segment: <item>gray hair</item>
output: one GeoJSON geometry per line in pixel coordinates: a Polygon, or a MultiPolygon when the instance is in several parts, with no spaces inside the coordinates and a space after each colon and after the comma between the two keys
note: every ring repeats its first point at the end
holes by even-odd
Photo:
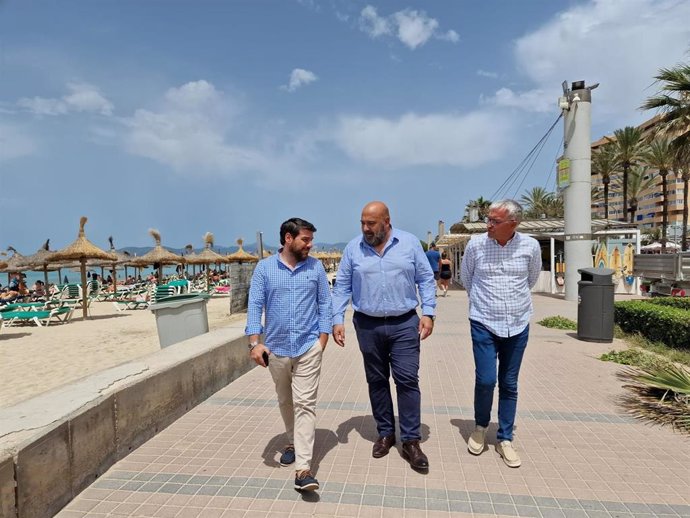
{"type": "Polygon", "coordinates": [[[489,208],[489,211],[494,210],[505,210],[507,213],[509,219],[519,222],[522,220],[523,210],[522,206],[516,201],[511,199],[505,199],[492,203],[489,208]]]}

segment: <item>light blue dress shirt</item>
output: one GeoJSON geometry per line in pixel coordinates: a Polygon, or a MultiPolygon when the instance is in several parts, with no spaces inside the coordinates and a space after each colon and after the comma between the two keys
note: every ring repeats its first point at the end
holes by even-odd
{"type": "Polygon", "coordinates": [[[333,324],[340,324],[344,323],[344,314],[351,297],[354,310],[373,317],[396,316],[404,314],[419,306],[418,287],[423,315],[435,315],[436,302],[435,297],[436,286],[432,270],[418,238],[410,233],[393,228],[381,256],[368,244],[361,235],[348,243],[341,259],[332,296],[333,300],[333,324]]]}
{"type": "Polygon", "coordinates": [[[298,263],[293,271],[279,259],[279,253],[259,262],[254,271],[250,286],[245,335],[265,334],[264,344],[277,356],[298,357],[311,348],[322,333],[330,334],[332,330],[332,305],[328,280],[324,268],[320,261],[312,257],[298,263]],[[265,308],[265,328],[261,322],[261,318],[265,308]]]}
{"type": "Polygon", "coordinates": [[[541,268],[541,253],[539,243],[532,237],[516,232],[513,237],[505,246],[501,246],[485,233],[472,238],[467,245],[461,264],[461,278],[469,298],[469,319],[480,322],[498,337],[512,337],[522,332],[527,327],[533,310],[530,290],[537,282],[541,268]]]}

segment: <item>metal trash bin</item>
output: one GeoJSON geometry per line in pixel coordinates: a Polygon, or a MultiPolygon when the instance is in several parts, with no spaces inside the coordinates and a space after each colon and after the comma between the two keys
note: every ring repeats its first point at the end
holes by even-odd
{"type": "Polygon", "coordinates": [[[208,332],[209,328],[207,312],[208,295],[195,293],[176,295],[163,298],[148,308],[155,314],[160,346],[162,348],[208,332]]]}
{"type": "Polygon", "coordinates": [[[614,323],[614,284],[612,280],[614,269],[604,268],[585,268],[577,270],[582,279],[578,283],[578,305],[577,338],[583,341],[605,343],[613,341],[614,323]]]}

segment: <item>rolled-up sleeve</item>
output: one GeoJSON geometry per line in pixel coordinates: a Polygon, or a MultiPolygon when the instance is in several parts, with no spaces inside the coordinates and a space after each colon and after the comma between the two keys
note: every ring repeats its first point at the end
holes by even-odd
{"type": "Polygon", "coordinates": [[[421,300],[422,315],[434,316],[436,305],[436,283],[434,278],[434,274],[427,258],[420,244],[415,247],[415,282],[418,286],[421,300]]]}
{"type": "Polygon", "coordinates": [[[344,323],[344,315],[352,293],[352,255],[349,245],[343,253],[336,276],[336,280],[332,295],[332,317],[333,325],[344,323]]]}
{"type": "Polygon", "coordinates": [[[542,262],[541,257],[541,250],[539,244],[535,241],[532,251],[532,253],[529,264],[529,268],[528,281],[530,289],[534,287],[538,280],[540,274],[542,262]]]}
{"type": "Polygon", "coordinates": [[[263,264],[259,261],[253,273],[250,285],[248,301],[247,316],[247,321],[245,331],[245,335],[263,334],[264,330],[261,321],[263,310],[265,303],[265,274],[263,264]]]}
{"type": "Polygon", "coordinates": [[[319,332],[329,334],[332,332],[332,301],[328,279],[325,270],[319,262],[318,290],[317,294],[318,298],[319,320],[319,332]]]}
{"type": "Polygon", "coordinates": [[[475,260],[473,251],[474,249],[471,240],[466,247],[461,260],[461,281],[469,296],[472,286],[472,279],[474,274],[475,260]]]}

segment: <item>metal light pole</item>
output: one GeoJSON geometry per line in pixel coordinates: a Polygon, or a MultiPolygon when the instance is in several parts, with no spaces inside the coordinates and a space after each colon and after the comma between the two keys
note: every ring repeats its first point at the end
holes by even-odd
{"type": "Polygon", "coordinates": [[[559,99],[559,107],[564,111],[564,157],[559,164],[559,188],[564,190],[565,262],[566,266],[565,277],[565,300],[575,301],[578,297],[578,269],[592,267],[591,192],[591,90],[597,87],[598,83],[587,88],[584,81],[573,82],[570,90],[564,80],[563,85],[564,96],[559,99]]]}

